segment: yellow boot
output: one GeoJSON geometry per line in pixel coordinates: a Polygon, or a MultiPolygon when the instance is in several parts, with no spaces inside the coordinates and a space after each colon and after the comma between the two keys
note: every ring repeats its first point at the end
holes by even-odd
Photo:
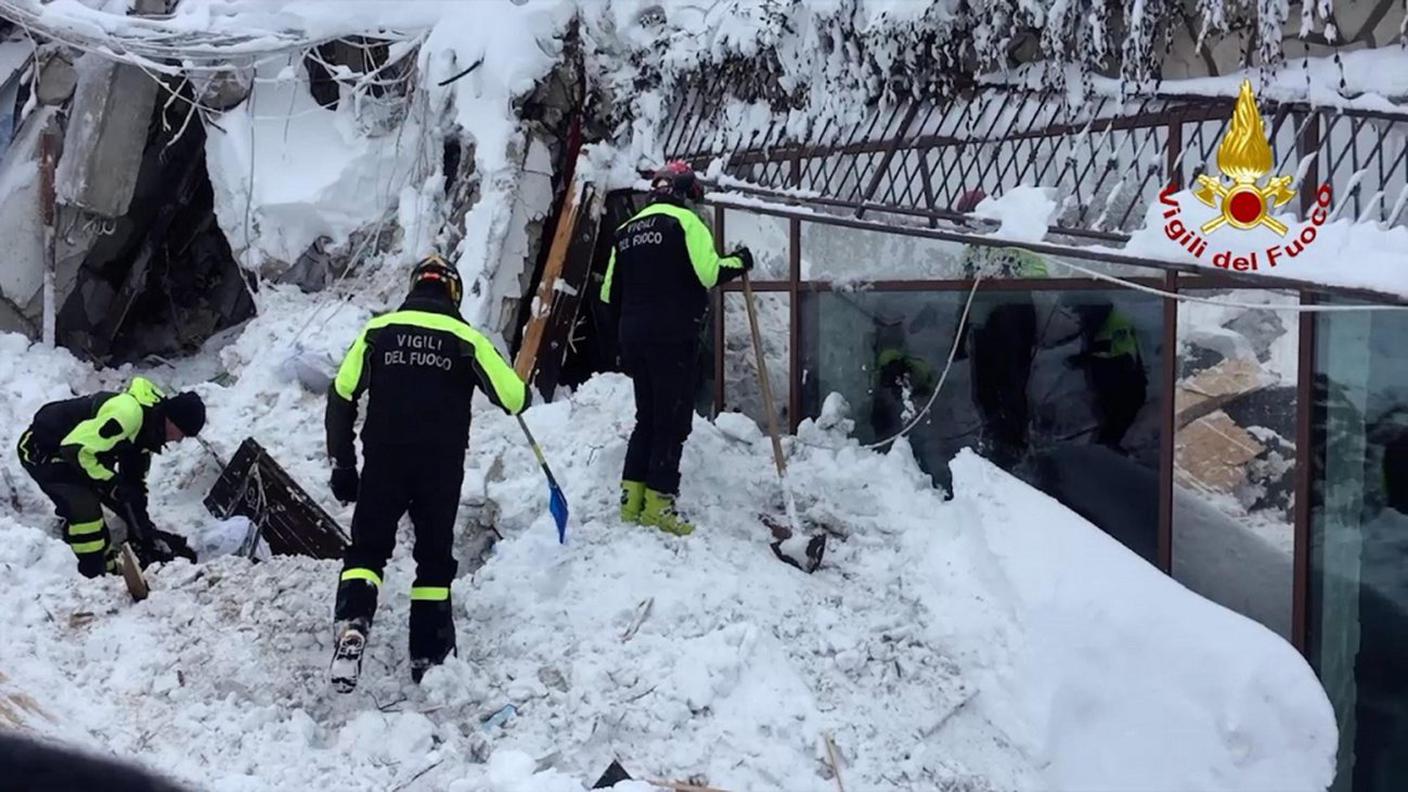
{"type": "Polygon", "coordinates": [[[675,496],[647,489],[644,498],[644,507],[639,524],[658,528],[663,531],[679,536],[686,536],[694,532],[694,526],[682,519],[675,510],[675,496]]]}
{"type": "Polygon", "coordinates": [[[639,523],[645,498],[646,485],[642,482],[622,480],[621,484],[620,505],[620,518],[624,523],[633,524],[639,523]]]}

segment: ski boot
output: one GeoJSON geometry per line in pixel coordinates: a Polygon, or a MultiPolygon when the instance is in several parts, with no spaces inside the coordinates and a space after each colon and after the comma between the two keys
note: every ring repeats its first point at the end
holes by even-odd
{"type": "Polygon", "coordinates": [[[681,537],[691,534],[695,527],[683,519],[675,510],[675,496],[646,489],[644,507],[640,520],[641,525],[658,528],[663,531],[681,537]]]}
{"type": "Polygon", "coordinates": [[[643,482],[622,480],[621,484],[620,503],[620,517],[623,523],[632,524],[639,523],[644,502],[646,487],[643,482]]]}
{"type": "Polygon", "coordinates": [[[368,626],[363,620],[355,619],[338,624],[336,632],[337,636],[334,653],[329,672],[329,681],[338,693],[351,693],[357,685],[361,669],[363,653],[366,645],[368,626]]]}

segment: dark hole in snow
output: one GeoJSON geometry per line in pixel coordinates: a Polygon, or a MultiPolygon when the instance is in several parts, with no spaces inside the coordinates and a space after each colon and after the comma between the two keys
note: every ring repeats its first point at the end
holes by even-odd
{"type": "Polygon", "coordinates": [[[190,105],[178,100],[163,110],[164,101],[158,101],[148,133],[133,197],[126,214],[114,219],[75,216],[75,226],[90,224],[104,227],[80,266],[77,286],[61,308],[57,322],[58,340],[78,353],[111,363],[137,360],[152,354],[167,355],[192,351],[212,335],[252,316],[254,304],[213,211],[213,192],[205,161],[205,133],[197,118],[182,129],[190,105]]]}
{"type": "Polygon", "coordinates": [[[304,56],[304,65],[309,77],[311,94],[321,107],[335,111],[340,104],[342,83],[333,71],[339,67],[345,67],[357,76],[370,74],[383,70],[369,86],[370,95],[380,98],[395,89],[390,84],[396,69],[382,70],[390,55],[390,42],[362,37],[353,37],[326,42],[314,47],[304,56]]]}
{"type": "Polygon", "coordinates": [[[463,151],[459,137],[454,135],[446,137],[443,146],[442,171],[446,180],[444,191],[447,195],[452,191],[459,177],[459,169],[463,155],[463,151]]]}

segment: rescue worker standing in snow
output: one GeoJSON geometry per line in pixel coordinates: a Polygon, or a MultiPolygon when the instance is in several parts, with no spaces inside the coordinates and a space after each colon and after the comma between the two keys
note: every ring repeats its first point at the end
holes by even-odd
{"type": "Polygon", "coordinates": [[[166,443],[197,435],[205,423],[205,405],[195,392],[183,392],[167,397],[146,378],[136,377],[124,392],[101,392],[46,404],[38,411],[30,427],[21,435],[17,451],[23,468],[54,503],[58,516],[64,521],[64,536],[77,558],[78,572],[88,578],[120,572],[119,559],[102,511],[104,504],[128,523],[128,540],[141,565],[181,556],[195,562],[195,555],[181,536],[156,529],[149,516],[147,481],[152,453],[160,453],[166,443]]]}
{"type": "Polygon", "coordinates": [[[1130,318],[1107,302],[1077,304],[1074,310],[1079,318],[1084,340],[1082,352],[1067,358],[1066,365],[1084,370],[1093,399],[1098,425],[1094,442],[1124,454],[1122,442],[1144,405],[1147,397],[1147,375],[1139,348],[1136,330],[1130,318]]]}
{"type": "Polygon", "coordinates": [[[333,464],[331,490],[340,501],[357,503],[336,596],[335,613],[337,646],[329,677],[340,693],[355,689],[365,645],[376,607],[384,568],[393,551],[399,519],[408,512],[415,530],[416,576],[410,592],[409,649],[413,681],[419,682],[427,669],[442,662],[457,649],[449,590],[458,570],[452,547],[471,418],[471,399],[476,386],[483,389],[490,401],[511,415],[524,410],[528,388],[490,342],[461,319],[462,283],[457,271],[434,254],[414,267],[409,295],[398,310],[369,320],[347,353],[327,394],[326,423],[328,454],[333,464]],[[359,477],[354,439],[358,399],[368,393],[367,415],[361,434],[364,458],[359,477]]]}
{"type": "Polygon", "coordinates": [[[621,365],[632,380],[637,418],[627,448],[621,485],[620,512],[623,521],[655,527],[680,536],[691,534],[694,528],[676,511],[682,449],[691,431],[699,339],[709,300],[707,291],[752,269],[754,259],[746,247],[722,258],[716,252],[713,235],[692,207],[703,198],[703,187],[687,164],[673,161],[654,174],[650,203],[615,231],[613,249],[599,298],[618,308],[621,365]]]}

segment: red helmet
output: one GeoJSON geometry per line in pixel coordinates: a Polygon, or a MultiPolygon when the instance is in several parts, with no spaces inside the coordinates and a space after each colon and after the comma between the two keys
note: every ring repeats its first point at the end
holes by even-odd
{"type": "Polygon", "coordinates": [[[666,164],[654,173],[651,184],[653,193],[699,202],[704,197],[704,189],[691,167],[683,161],[675,160],[666,164]]]}

